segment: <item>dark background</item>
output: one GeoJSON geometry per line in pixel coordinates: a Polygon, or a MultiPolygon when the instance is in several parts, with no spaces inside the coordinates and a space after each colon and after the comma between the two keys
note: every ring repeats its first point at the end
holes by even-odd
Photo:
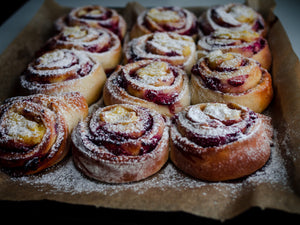
{"type": "Polygon", "coordinates": [[[93,206],[89,206],[75,205],[45,200],[42,201],[28,201],[22,202],[0,201],[0,212],[2,223],[6,221],[10,224],[65,224],[66,221],[69,224],[76,222],[86,225],[93,224],[98,224],[113,225],[117,224],[128,225],[147,225],[154,224],[158,225],[162,224],[171,225],[175,224],[190,225],[227,225],[234,224],[239,225],[248,224],[257,225],[264,224],[268,225],[275,224],[282,225],[280,224],[293,225],[300,224],[300,215],[292,214],[277,210],[266,209],[262,210],[256,207],[251,209],[232,219],[224,221],[223,222],[197,216],[182,212],[156,212],[129,210],[122,210],[102,208],[97,208],[93,206]]]}
{"type": "Polygon", "coordinates": [[[0,17],[0,27],[11,15],[12,17],[13,13],[23,6],[29,0],[10,0],[8,1],[2,1],[1,4],[2,2],[0,17]]]}
{"type": "MultiPolygon", "coordinates": [[[[255,223],[263,224],[264,223],[270,224],[274,223],[279,224],[300,224],[300,215],[288,213],[282,211],[271,209],[262,210],[256,207],[252,208],[238,216],[232,219],[224,221],[223,222],[197,216],[182,212],[156,212],[129,210],[122,210],[102,208],[98,208],[91,206],[75,205],[45,200],[41,201],[22,201],[18,202],[8,201],[0,201],[0,208],[1,224],[5,223],[5,221],[10,224],[18,223],[25,224],[48,224],[58,222],[68,222],[68,224],[75,222],[79,222],[85,224],[89,224],[93,223],[100,224],[120,224],[131,225],[138,224],[142,225],[151,224],[195,224],[199,225],[228,224],[251,224],[256,225],[255,223]]],[[[21,7],[29,0],[12,0],[8,1],[2,2],[2,9],[0,15],[0,26],[21,7]]]]}

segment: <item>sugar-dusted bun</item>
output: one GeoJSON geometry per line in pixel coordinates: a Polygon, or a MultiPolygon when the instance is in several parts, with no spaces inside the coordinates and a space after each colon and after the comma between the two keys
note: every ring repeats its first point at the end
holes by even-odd
{"type": "Polygon", "coordinates": [[[37,57],[30,63],[25,71],[20,78],[21,85],[26,92],[32,94],[41,93],[50,95],[59,93],[77,91],[81,93],[86,99],[89,104],[95,102],[100,96],[104,83],[106,79],[106,75],[101,65],[92,59],[82,51],[63,49],[55,49],[55,50],[43,53],[41,56],[37,57]]]}
{"type": "Polygon", "coordinates": [[[228,52],[234,52],[239,53],[246,57],[252,58],[258,61],[262,66],[264,68],[268,70],[270,68],[272,60],[272,56],[267,40],[262,37],[257,33],[251,30],[249,31],[246,30],[242,31],[219,30],[214,32],[207,36],[203,36],[197,43],[198,55],[199,58],[207,54],[212,51],[221,50],[223,53],[228,52]]]}
{"type": "Polygon", "coordinates": [[[106,29],[98,29],[85,26],[65,26],[57,35],[49,39],[44,48],[44,50],[64,49],[74,49],[83,51],[89,56],[101,64],[106,73],[108,72],[112,72],[115,68],[121,61],[122,51],[121,42],[117,35],[106,29]]]}
{"type": "Polygon", "coordinates": [[[169,152],[169,130],[163,117],[158,113],[153,110],[147,109],[139,106],[126,104],[117,104],[101,108],[95,109],[86,119],[80,122],[72,134],[73,152],[73,157],[76,167],[83,173],[89,177],[103,182],[114,183],[123,183],[137,181],[144,179],[158,172],[167,161],[169,152]]]}
{"type": "Polygon", "coordinates": [[[193,39],[191,37],[184,35],[180,35],[176,33],[172,32],[155,32],[157,33],[148,34],[131,40],[128,44],[124,49],[125,53],[124,64],[128,63],[146,59],[156,59],[168,62],[173,65],[179,67],[183,69],[189,74],[191,68],[195,62],[196,58],[196,46],[193,39]]]}
{"type": "Polygon", "coordinates": [[[180,111],[186,106],[190,105],[189,79],[185,71],[166,62],[154,60],[142,60],[122,66],[110,76],[105,84],[103,92],[104,103],[107,105],[124,103],[140,105],[147,108],[151,108],[166,116],[171,116],[180,111]]]}
{"type": "Polygon", "coordinates": [[[65,26],[86,26],[96,28],[105,28],[111,31],[117,35],[122,41],[126,32],[127,26],[126,22],[120,14],[115,10],[97,5],[88,5],[72,9],[67,16],[62,17],[57,20],[56,25],[57,29],[60,30],[65,26]]]}
{"type": "Polygon", "coordinates": [[[263,18],[260,14],[250,7],[242,4],[236,3],[231,3],[229,4],[216,6],[210,8],[200,16],[199,20],[199,24],[200,30],[202,35],[208,35],[212,32],[219,30],[244,31],[242,30],[254,31],[258,33],[262,36],[266,36],[267,32],[267,28],[265,22],[263,18]]]}
{"type": "Polygon", "coordinates": [[[193,37],[194,40],[196,40],[198,33],[198,29],[197,18],[193,13],[188,10],[178,7],[155,7],[150,9],[146,10],[139,15],[136,22],[131,31],[131,39],[134,38],[139,37],[145,34],[148,34],[156,32],[174,32],[183,35],[187,35],[193,37]]]}
{"type": "Polygon", "coordinates": [[[193,104],[209,102],[221,102],[226,103],[231,102],[245,106],[256,112],[262,112],[271,102],[273,95],[272,81],[271,76],[266,69],[262,68],[258,62],[250,58],[247,58],[237,53],[223,53],[219,50],[217,50],[200,59],[193,67],[191,78],[191,103],[193,104]]]}
{"type": "Polygon", "coordinates": [[[88,112],[88,106],[84,97],[77,92],[54,96],[39,94],[21,97],[15,97],[7,100],[0,107],[0,167],[11,175],[15,176],[19,176],[37,173],[59,162],[65,157],[69,150],[69,135],[79,120],[87,116],[88,112]]]}
{"type": "Polygon", "coordinates": [[[272,130],[270,123],[270,118],[252,111],[247,108],[231,103],[227,104],[219,103],[204,103],[195,105],[188,107],[174,116],[172,120],[170,133],[171,147],[170,157],[172,161],[179,169],[192,176],[203,180],[218,181],[230,180],[240,178],[251,174],[265,165],[269,158],[271,149],[270,149],[272,130]]]}

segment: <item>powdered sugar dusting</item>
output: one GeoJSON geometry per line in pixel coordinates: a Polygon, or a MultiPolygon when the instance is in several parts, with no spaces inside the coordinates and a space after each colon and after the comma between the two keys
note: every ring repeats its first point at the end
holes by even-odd
{"type": "Polygon", "coordinates": [[[175,66],[183,67],[188,73],[190,68],[195,61],[196,51],[196,46],[193,40],[190,36],[180,35],[174,32],[159,32],[151,34],[145,35],[138,38],[132,39],[128,44],[124,51],[125,55],[128,61],[136,61],[140,59],[159,59],[163,61],[166,61],[175,66]]]}
{"type": "MultiPolygon", "coordinates": [[[[37,187],[42,191],[45,186],[52,188],[46,190],[53,193],[60,192],[75,194],[86,194],[94,192],[98,192],[103,195],[108,196],[112,196],[122,191],[132,190],[137,194],[141,195],[151,189],[155,188],[163,191],[169,189],[188,190],[205,187],[211,187],[217,190],[219,189],[222,195],[232,194],[231,198],[236,196],[244,187],[249,186],[254,188],[259,185],[262,184],[278,185],[283,187],[289,189],[287,177],[288,177],[287,172],[284,165],[284,161],[281,156],[277,141],[275,141],[271,149],[271,158],[264,167],[253,174],[245,178],[233,181],[225,182],[206,182],[192,178],[180,172],[172,163],[168,162],[161,171],[147,179],[139,182],[119,185],[114,185],[103,183],[88,179],[76,169],[71,158],[68,158],[62,165],[58,165],[54,168],[35,176],[30,176],[18,178],[11,178],[13,182],[20,184],[28,184],[37,187]],[[229,191],[225,193],[221,191],[225,189],[229,191]]],[[[201,193],[205,196],[207,192],[201,193]]],[[[276,131],[275,134],[275,140],[277,140],[276,137],[276,131]]]]}
{"type": "MultiPolygon", "coordinates": [[[[210,25],[213,30],[218,30],[222,29],[227,30],[231,29],[232,30],[249,30],[253,29],[253,26],[257,20],[262,20],[260,15],[253,10],[249,7],[241,4],[232,3],[230,4],[224,5],[210,8],[200,19],[200,24],[204,20],[210,25]]],[[[263,32],[260,29],[259,32],[263,32]]]]}

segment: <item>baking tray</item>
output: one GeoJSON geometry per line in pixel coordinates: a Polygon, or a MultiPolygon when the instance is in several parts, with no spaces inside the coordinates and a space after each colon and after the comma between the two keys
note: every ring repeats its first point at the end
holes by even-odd
{"type": "MultiPolygon", "coordinates": [[[[134,183],[117,185],[106,184],[89,179],[75,169],[70,155],[64,161],[40,174],[18,178],[12,178],[0,172],[0,200],[18,201],[31,200],[52,200],[60,202],[118,209],[129,209],[153,211],[182,211],[206,217],[223,220],[231,218],[254,206],[264,208],[272,208],[294,213],[300,213],[300,151],[299,143],[300,125],[298,116],[300,112],[299,98],[300,94],[300,75],[299,60],[293,51],[289,40],[281,23],[272,11],[275,5],[273,1],[248,1],[248,4],[263,14],[265,18],[269,23],[269,33],[268,40],[272,52],[273,62],[271,73],[273,78],[274,98],[270,106],[264,113],[272,117],[274,129],[274,142],[270,159],[264,167],[255,173],[245,178],[226,182],[206,182],[191,178],[177,170],[170,161],[164,166],[160,172],[143,181],[134,183]]],[[[19,76],[31,60],[34,54],[54,32],[53,22],[60,16],[66,14],[70,9],[59,5],[51,0],[46,0],[33,18],[3,53],[0,57],[0,101],[17,94],[19,76]]],[[[117,9],[125,18],[130,27],[143,7],[137,3],[131,2],[124,8],[117,9]]],[[[198,16],[206,9],[201,7],[188,7],[198,16]]]]}

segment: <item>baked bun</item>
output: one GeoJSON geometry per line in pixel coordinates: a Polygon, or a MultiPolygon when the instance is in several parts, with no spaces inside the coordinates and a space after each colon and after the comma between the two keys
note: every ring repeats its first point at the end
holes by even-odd
{"type": "Polygon", "coordinates": [[[169,130],[163,117],[153,110],[147,109],[139,106],[126,104],[118,104],[100,108],[92,112],[90,116],[80,122],[72,134],[73,152],[73,157],[76,167],[84,174],[92,178],[103,182],[112,183],[124,183],[142,180],[158,172],[168,159],[169,147],[169,130]]]}
{"type": "Polygon", "coordinates": [[[234,52],[239,53],[246,57],[252,58],[256,60],[261,64],[263,68],[269,70],[272,62],[272,57],[270,49],[267,40],[262,37],[257,33],[251,30],[249,31],[245,30],[241,31],[221,30],[213,32],[209,35],[205,36],[198,40],[197,44],[198,54],[198,58],[204,56],[210,52],[216,50],[220,50],[224,53],[229,52],[234,52]]]}
{"type": "Polygon", "coordinates": [[[196,46],[193,39],[191,37],[184,35],[180,35],[176,33],[172,32],[155,32],[157,33],[148,34],[131,40],[125,48],[124,50],[125,52],[124,64],[141,60],[148,59],[156,59],[168,62],[173,65],[184,69],[189,75],[191,67],[192,67],[196,60],[196,46]]]}
{"type": "Polygon", "coordinates": [[[106,73],[112,72],[119,63],[120,63],[122,55],[122,51],[121,42],[117,35],[106,29],[97,29],[85,26],[65,26],[57,35],[49,39],[44,48],[44,50],[64,49],[74,49],[83,51],[89,56],[101,64],[106,73]]]}
{"type": "Polygon", "coordinates": [[[63,49],[55,49],[55,50],[47,52],[36,58],[27,66],[27,68],[20,78],[21,85],[26,93],[33,94],[39,93],[52,95],[60,93],[76,91],[80,92],[86,99],[89,104],[95,102],[100,96],[104,83],[106,79],[106,75],[101,65],[95,61],[82,51],[63,49]]]}
{"type": "Polygon", "coordinates": [[[198,29],[197,18],[193,13],[185,9],[178,7],[156,7],[143,11],[138,17],[136,23],[133,27],[131,31],[131,39],[142,36],[142,35],[157,32],[173,32],[177,33],[181,35],[186,35],[191,36],[195,41],[199,32],[198,29]]]}
{"type": "Polygon", "coordinates": [[[272,132],[270,122],[270,118],[252,111],[247,108],[231,103],[227,104],[219,103],[204,103],[202,104],[192,105],[175,115],[172,119],[170,134],[171,149],[170,156],[171,160],[179,169],[192,176],[199,179],[211,181],[222,181],[240,178],[251,174],[265,165],[269,158],[272,132]]]}
{"type": "Polygon", "coordinates": [[[96,28],[105,28],[111,31],[117,35],[122,41],[127,30],[127,25],[125,21],[121,15],[115,10],[97,5],[88,5],[86,6],[78,7],[71,10],[66,16],[59,18],[56,22],[56,28],[59,30],[66,26],[86,26],[96,28]]]}
{"type": "Polygon", "coordinates": [[[271,101],[273,96],[272,80],[270,75],[266,69],[262,68],[258,62],[250,58],[243,57],[242,55],[235,53],[223,53],[219,50],[217,50],[200,59],[192,68],[191,83],[191,104],[210,102],[221,102],[226,103],[231,102],[245,106],[256,112],[260,112],[264,111],[271,101]]]}
{"type": "Polygon", "coordinates": [[[241,31],[245,30],[250,31],[254,31],[258,33],[262,36],[266,36],[267,30],[265,22],[263,18],[260,14],[250,7],[242,4],[236,3],[231,3],[224,5],[219,5],[208,9],[200,16],[199,20],[199,24],[201,35],[208,35],[213,32],[217,30],[222,30],[241,31]]]}
{"type": "Polygon", "coordinates": [[[126,103],[139,105],[147,108],[151,108],[166,116],[171,116],[180,111],[186,106],[190,105],[189,79],[185,71],[166,62],[154,60],[142,60],[122,66],[110,76],[105,84],[103,92],[103,98],[106,105],[126,103]]]}
{"type": "Polygon", "coordinates": [[[69,137],[70,133],[79,120],[87,116],[88,112],[88,106],[83,96],[75,92],[54,96],[39,94],[21,97],[15,97],[7,100],[0,107],[0,167],[6,172],[14,176],[19,176],[37,173],[59,162],[65,157],[69,150],[69,137]]]}

